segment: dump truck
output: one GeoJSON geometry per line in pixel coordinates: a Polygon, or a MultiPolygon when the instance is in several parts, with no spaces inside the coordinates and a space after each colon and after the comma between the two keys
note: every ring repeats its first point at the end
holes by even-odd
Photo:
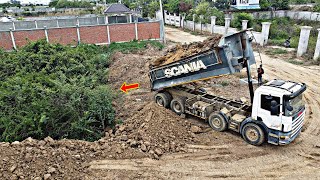
{"type": "Polygon", "coordinates": [[[294,140],[301,132],[305,115],[305,106],[302,95],[306,88],[306,84],[289,81],[275,79],[258,87],[254,92],[250,70],[250,66],[256,63],[252,47],[252,39],[245,30],[240,32],[223,37],[219,42],[218,46],[172,63],[150,68],[149,74],[151,87],[152,91],[156,91],[154,99],[157,104],[166,108],[171,108],[177,115],[192,115],[198,117],[207,121],[212,128],[217,131],[224,131],[228,129],[235,131],[241,134],[244,140],[250,144],[258,146],[265,142],[277,145],[283,145],[288,144],[294,140]],[[233,100],[207,93],[200,88],[190,87],[190,83],[234,73],[242,71],[241,70],[246,68],[251,104],[233,100]]]}

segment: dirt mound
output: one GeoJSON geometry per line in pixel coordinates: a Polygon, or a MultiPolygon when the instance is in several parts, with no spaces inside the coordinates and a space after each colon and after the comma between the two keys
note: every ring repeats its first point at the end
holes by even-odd
{"type": "Polygon", "coordinates": [[[131,147],[135,147],[140,149],[142,151],[148,153],[152,157],[158,159],[162,154],[183,151],[186,144],[197,141],[193,132],[197,133],[201,132],[201,128],[193,126],[192,127],[190,122],[186,121],[169,110],[164,108],[160,107],[154,103],[147,103],[144,108],[135,114],[132,118],[125,121],[123,125],[118,126],[113,141],[115,140],[124,142],[131,147]],[[197,128],[197,131],[193,130],[197,128]]]}
{"type": "Polygon", "coordinates": [[[182,59],[208,50],[217,47],[222,37],[222,35],[218,34],[214,34],[214,35],[208,38],[202,42],[196,42],[188,44],[184,44],[184,45],[179,44],[173,48],[172,48],[168,50],[167,51],[165,55],[155,60],[151,65],[156,67],[158,66],[167,64],[178,61],[182,59]]]}

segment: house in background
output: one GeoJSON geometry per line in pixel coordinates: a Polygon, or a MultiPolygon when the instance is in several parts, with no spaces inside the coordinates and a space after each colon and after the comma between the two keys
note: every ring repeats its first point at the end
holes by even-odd
{"type": "Polygon", "coordinates": [[[114,23],[128,23],[135,22],[138,18],[139,13],[131,10],[124,5],[122,4],[110,4],[112,5],[108,6],[104,13],[106,15],[106,19],[107,23],[111,24],[114,23]]]}
{"type": "Polygon", "coordinates": [[[253,9],[260,9],[260,7],[259,0],[231,0],[231,8],[234,9],[240,10],[253,9]]]}

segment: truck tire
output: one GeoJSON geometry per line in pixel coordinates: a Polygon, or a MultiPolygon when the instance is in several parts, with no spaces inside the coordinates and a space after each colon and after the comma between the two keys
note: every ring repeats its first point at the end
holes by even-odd
{"type": "Polygon", "coordinates": [[[212,113],[211,113],[208,119],[209,124],[211,127],[213,129],[217,131],[221,132],[226,130],[228,126],[226,125],[228,125],[226,120],[221,114],[214,112],[212,113]]]}
{"type": "Polygon", "coordinates": [[[184,106],[185,104],[183,99],[179,98],[176,98],[172,100],[170,104],[171,109],[177,114],[180,115],[184,113],[185,112],[185,108],[184,106]]]}
{"type": "Polygon", "coordinates": [[[253,145],[258,146],[262,144],[265,140],[265,134],[261,127],[258,125],[253,123],[249,123],[245,125],[244,126],[242,130],[242,135],[245,141],[250,144],[253,145]]]}
{"type": "Polygon", "coordinates": [[[171,97],[171,95],[169,93],[165,92],[161,93],[157,93],[155,96],[155,102],[159,105],[166,108],[170,105],[171,97]]]}

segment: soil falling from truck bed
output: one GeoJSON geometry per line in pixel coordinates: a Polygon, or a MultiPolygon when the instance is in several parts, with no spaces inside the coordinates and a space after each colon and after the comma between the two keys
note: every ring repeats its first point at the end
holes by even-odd
{"type": "Polygon", "coordinates": [[[218,34],[214,34],[214,35],[208,38],[202,42],[196,42],[188,44],[182,44],[184,45],[179,44],[173,48],[167,50],[166,54],[163,56],[155,60],[152,64],[152,66],[156,67],[178,61],[182,59],[205,51],[217,47],[222,37],[222,35],[218,34]]]}

